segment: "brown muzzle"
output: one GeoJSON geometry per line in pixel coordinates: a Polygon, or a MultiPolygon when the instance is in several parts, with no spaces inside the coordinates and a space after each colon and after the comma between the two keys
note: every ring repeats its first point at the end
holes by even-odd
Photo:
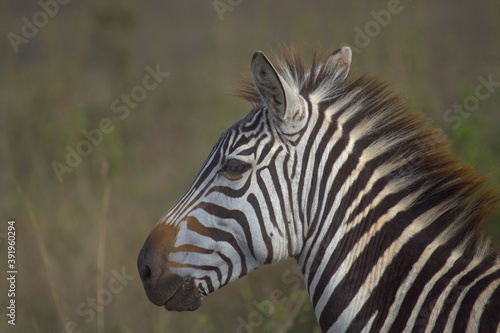
{"type": "Polygon", "coordinates": [[[168,310],[185,311],[196,310],[201,304],[201,294],[193,278],[189,277],[184,277],[170,272],[168,256],[174,250],[177,237],[179,231],[178,227],[161,223],[156,226],[151,232],[143,246],[138,257],[137,264],[138,269],[144,288],[149,299],[154,305],[163,306],[168,310]]]}

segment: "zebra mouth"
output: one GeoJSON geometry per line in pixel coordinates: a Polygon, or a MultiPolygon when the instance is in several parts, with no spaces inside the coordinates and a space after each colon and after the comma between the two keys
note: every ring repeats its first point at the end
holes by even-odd
{"type": "Polygon", "coordinates": [[[171,281],[169,285],[167,285],[163,288],[167,297],[163,305],[167,311],[194,311],[200,307],[202,298],[204,294],[196,284],[194,278],[188,278],[184,279],[179,276],[175,276],[171,281]]]}

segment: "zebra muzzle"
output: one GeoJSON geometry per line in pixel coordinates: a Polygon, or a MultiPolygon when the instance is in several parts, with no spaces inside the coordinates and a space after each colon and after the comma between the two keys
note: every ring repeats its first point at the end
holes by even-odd
{"type": "Polygon", "coordinates": [[[191,311],[195,310],[199,308],[201,304],[202,295],[201,295],[197,286],[196,286],[193,278],[184,279],[177,275],[171,276],[173,280],[172,285],[171,283],[157,289],[164,289],[168,292],[165,295],[168,297],[163,304],[166,310],[173,311],[191,311]],[[178,287],[175,289],[176,285],[178,287]]]}
{"type": "Polygon", "coordinates": [[[189,311],[196,310],[201,304],[202,292],[193,277],[184,277],[172,273],[169,269],[168,254],[173,248],[178,230],[174,227],[165,224],[161,224],[153,229],[140,252],[137,262],[138,270],[146,293],[150,301],[157,306],[164,306],[167,310],[184,311],[189,311]]]}
{"type": "Polygon", "coordinates": [[[184,278],[178,275],[168,275],[152,283],[149,281],[143,279],[143,285],[150,301],[157,306],[163,306],[170,311],[192,311],[198,309],[201,304],[202,295],[193,278],[184,278]]]}

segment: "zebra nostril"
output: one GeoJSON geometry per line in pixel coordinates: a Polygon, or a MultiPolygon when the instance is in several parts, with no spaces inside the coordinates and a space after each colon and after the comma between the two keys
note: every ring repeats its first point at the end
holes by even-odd
{"type": "Polygon", "coordinates": [[[146,264],[139,268],[139,272],[142,282],[145,283],[149,281],[151,277],[152,273],[150,267],[146,264]]]}

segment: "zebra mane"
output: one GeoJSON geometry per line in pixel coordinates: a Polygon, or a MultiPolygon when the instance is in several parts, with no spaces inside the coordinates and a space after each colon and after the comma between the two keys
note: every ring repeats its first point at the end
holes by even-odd
{"type": "MultiPolygon", "coordinates": [[[[452,154],[448,142],[438,129],[430,127],[427,120],[421,114],[411,113],[403,99],[393,91],[389,84],[368,75],[357,77],[350,73],[345,81],[339,83],[336,64],[327,61],[328,56],[322,58],[315,52],[310,68],[306,68],[302,57],[295,47],[280,46],[279,52],[273,53],[276,59],[273,63],[279,75],[292,87],[305,96],[314,96],[320,112],[325,112],[331,119],[346,118],[357,124],[363,123],[363,140],[370,140],[384,158],[381,163],[397,165],[390,175],[420,193],[411,207],[433,207],[442,205],[443,209],[439,212],[436,229],[450,231],[444,236],[455,240],[455,245],[463,248],[465,252],[473,256],[485,256],[492,253],[490,242],[481,236],[480,227],[482,223],[495,207],[499,199],[497,192],[485,185],[486,177],[478,175],[472,168],[463,166],[461,161],[452,154]]],[[[252,103],[255,109],[263,107],[263,103],[249,76],[234,95],[241,97],[252,103]]]]}

